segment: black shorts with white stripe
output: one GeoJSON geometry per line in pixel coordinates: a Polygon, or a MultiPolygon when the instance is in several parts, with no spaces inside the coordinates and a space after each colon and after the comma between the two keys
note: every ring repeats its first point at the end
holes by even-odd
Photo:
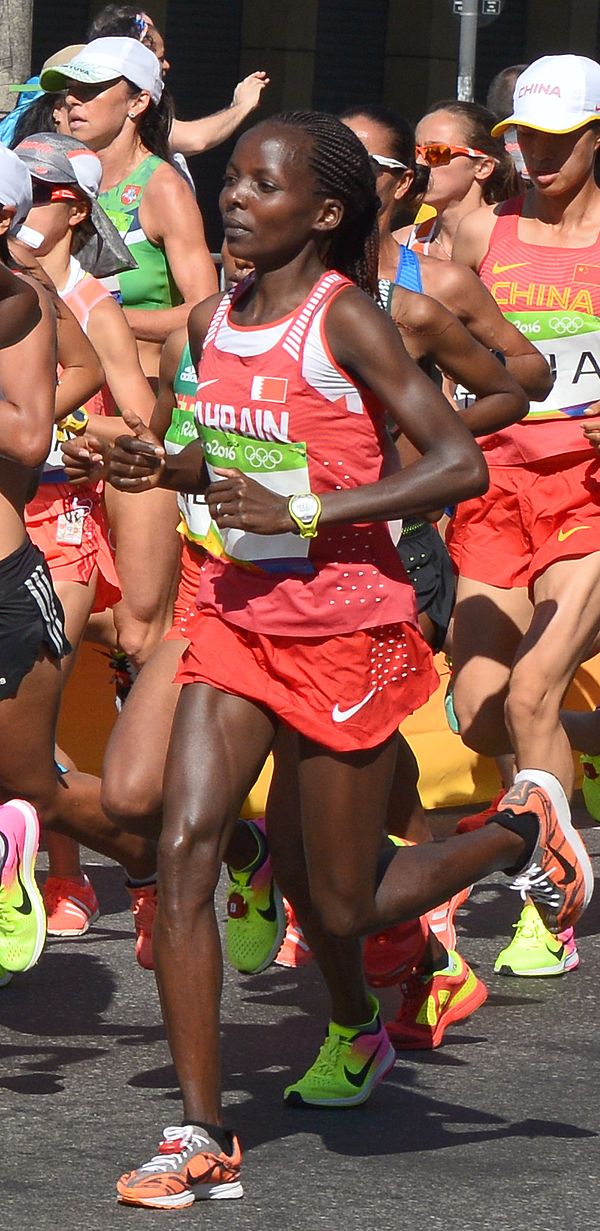
{"type": "Polygon", "coordinates": [[[52,658],[59,660],[72,650],[65,634],[63,608],[55,593],[49,571],[43,555],[27,536],[21,547],[0,561],[0,701],[15,695],[23,678],[28,674],[44,647],[52,658]]]}

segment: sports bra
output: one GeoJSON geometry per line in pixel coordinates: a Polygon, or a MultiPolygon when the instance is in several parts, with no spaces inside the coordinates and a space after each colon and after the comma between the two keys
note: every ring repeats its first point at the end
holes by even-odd
{"type": "Polygon", "coordinates": [[[121,302],[125,308],[150,309],[168,308],[181,304],[182,298],[172,276],[164,249],[149,239],[141,227],[139,214],[144,192],[152,176],[164,161],[154,155],[148,155],[134,170],[117,185],[100,193],[98,200],[137,262],[137,269],[123,272],[115,279],[102,280],[112,291],[113,283],[117,281],[121,302]]]}

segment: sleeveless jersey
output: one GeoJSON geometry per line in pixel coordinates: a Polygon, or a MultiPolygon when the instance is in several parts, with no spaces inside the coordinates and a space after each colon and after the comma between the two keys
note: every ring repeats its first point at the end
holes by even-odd
{"type": "Polygon", "coordinates": [[[139,268],[119,274],[116,279],[105,279],[104,283],[112,290],[116,280],[124,307],[150,310],[175,306],[183,302],[172,276],[165,253],[161,247],[148,239],[140,224],[139,213],[144,191],[150,179],[162,162],[157,156],[148,155],[130,175],[113,187],[100,193],[98,201],[115,226],[137,264],[139,268]]]}
{"type": "Polygon", "coordinates": [[[421,273],[419,261],[417,255],[404,245],[400,244],[400,249],[398,263],[394,283],[416,293],[423,293],[423,289],[421,273]]]}
{"type": "Polygon", "coordinates": [[[593,451],[583,435],[581,418],[590,404],[600,399],[600,236],[591,246],[584,248],[553,247],[526,243],[519,238],[518,229],[524,197],[505,202],[495,224],[479,273],[504,314],[546,357],[556,380],[545,402],[532,402],[525,420],[490,436],[477,438],[489,462],[500,465],[515,465],[558,455],[593,451]]]}
{"type": "MultiPolygon", "coordinates": [[[[168,454],[175,455],[198,438],[195,416],[196,390],[197,377],[191,356],[189,341],[185,343],[173,383],[175,398],[171,421],[164,438],[164,447],[168,454]]],[[[211,540],[211,520],[204,495],[198,494],[176,493],[181,519],[178,531],[191,542],[203,547],[211,540]]],[[[215,539],[213,546],[219,552],[219,542],[215,539]]]]}
{"type": "MultiPolygon", "coordinates": [[[[72,311],[85,335],[87,336],[89,318],[92,310],[111,294],[100,282],[82,269],[76,259],[71,258],[69,278],[66,285],[59,293],[61,298],[72,311]]],[[[50,451],[44,464],[41,479],[41,483],[67,483],[67,479],[62,460],[62,441],[73,434],[66,432],[54,424],[50,451]]],[[[106,385],[84,404],[84,409],[90,414],[112,414],[114,410],[114,402],[106,385]]]]}
{"type": "MultiPolygon", "coordinates": [[[[247,279],[223,297],[211,321],[204,344],[197,390],[196,419],[211,482],[219,479],[214,466],[237,467],[270,490],[285,495],[346,490],[381,479],[391,446],[385,430],[385,410],[370,392],[358,387],[334,362],[326,342],[325,319],[332,300],[352,284],[335,271],[325,273],[302,304],[285,319],[257,327],[240,327],[231,320],[231,305],[249,288],[247,279]]],[[[295,534],[259,535],[237,530],[213,530],[220,542],[221,558],[216,558],[210,543],[204,544],[211,553],[201,571],[198,605],[215,609],[226,621],[268,635],[322,637],[416,619],[415,595],[400,563],[386,523],[322,527],[314,540],[295,534]]]]}

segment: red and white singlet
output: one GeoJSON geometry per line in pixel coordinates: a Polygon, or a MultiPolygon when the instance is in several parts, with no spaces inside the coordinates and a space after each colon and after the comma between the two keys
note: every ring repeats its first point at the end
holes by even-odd
{"type": "MultiPolygon", "coordinates": [[[[352,284],[336,272],[325,272],[304,303],[285,319],[257,327],[235,325],[229,311],[248,285],[247,280],[223,297],[210,323],[198,374],[196,420],[211,481],[220,479],[213,467],[237,468],[273,491],[288,496],[296,493],[339,491],[378,481],[384,472],[384,454],[390,455],[383,407],[368,390],[359,388],[334,361],[326,341],[325,320],[332,300],[352,284]]],[[[216,611],[226,622],[269,636],[323,637],[400,622],[416,623],[415,593],[403,570],[386,522],[321,527],[315,540],[291,533],[268,536],[211,528],[219,541],[220,558],[211,553],[201,571],[198,606],[216,611]]],[[[214,536],[205,547],[214,554],[214,536]]]]}

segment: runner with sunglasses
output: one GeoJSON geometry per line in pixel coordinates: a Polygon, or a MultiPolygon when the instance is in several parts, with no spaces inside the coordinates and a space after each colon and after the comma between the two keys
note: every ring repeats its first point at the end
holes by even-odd
{"type": "Polygon", "coordinates": [[[417,160],[431,169],[424,201],[436,210],[436,217],[397,232],[397,238],[419,252],[443,260],[450,260],[456,228],[463,217],[483,204],[504,200],[516,191],[516,179],[512,162],[502,142],[490,136],[494,116],[478,104],[459,101],[448,101],[437,105],[420,120],[416,130],[417,160]]]}
{"type": "MultiPolygon", "coordinates": [[[[600,65],[584,56],[545,56],[529,66],[516,82],[512,115],[494,128],[496,136],[514,124],[532,185],[525,194],[500,206],[479,209],[464,220],[456,236],[455,257],[477,270],[507,316],[549,359],[557,380],[546,402],[533,402],[526,421],[480,440],[492,475],[488,496],[459,506],[447,539],[459,576],[454,636],[455,702],[464,741],[477,751],[493,755],[515,751],[519,780],[542,782],[567,815],[574,775],[570,747],[560,719],[560,704],[578,666],[591,652],[600,624],[600,504],[597,455],[588,434],[600,411],[600,193],[593,176],[600,139],[600,65]]],[[[499,956],[495,967],[501,974],[558,975],[578,964],[570,936],[544,928],[533,906],[526,904],[512,943],[499,956]]]]}

